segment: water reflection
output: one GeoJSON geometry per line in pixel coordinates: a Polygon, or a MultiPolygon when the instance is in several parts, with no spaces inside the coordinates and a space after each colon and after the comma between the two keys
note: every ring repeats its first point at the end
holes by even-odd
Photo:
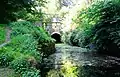
{"type": "MultiPolygon", "coordinates": [[[[47,58],[47,60],[45,61],[49,60],[48,64],[47,61],[46,63],[47,69],[44,70],[47,70],[46,74],[43,76],[41,77],[120,77],[120,58],[103,55],[93,54],[90,52],[82,52],[87,50],[85,49],[83,49],[75,47],[63,45],[60,45],[56,46],[56,53],[47,58]]],[[[41,70],[44,72],[46,71],[41,70]]]]}

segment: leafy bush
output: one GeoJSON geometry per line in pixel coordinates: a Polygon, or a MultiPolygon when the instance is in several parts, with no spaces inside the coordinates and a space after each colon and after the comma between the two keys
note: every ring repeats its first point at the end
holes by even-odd
{"type": "Polygon", "coordinates": [[[6,49],[7,48],[3,47],[1,48],[0,49],[0,54],[5,53],[6,53],[6,49]]]}
{"type": "Polygon", "coordinates": [[[63,34],[61,38],[62,42],[72,45],[71,44],[70,40],[71,32],[67,32],[63,33],[63,34]]]}
{"type": "MultiPolygon", "coordinates": [[[[48,47],[50,44],[54,44],[54,41],[42,27],[38,27],[34,25],[27,21],[22,21],[18,22],[15,22],[10,24],[10,25],[12,29],[12,34],[11,32],[12,37],[11,37],[13,40],[13,44],[15,40],[15,44],[16,42],[15,46],[16,44],[20,47],[14,47],[18,49],[16,50],[19,50],[23,52],[22,50],[26,51],[27,52],[33,51],[31,52],[35,55],[38,55],[38,53],[33,53],[36,51],[42,51],[39,53],[44,54],[45,54],[43,50],[44,50],[44,47],[48,47]]],[[[50,53],[51,53],[51,51],[47,52],[50,53]]]]}
{"type": "Polygon", "coordinates": [[[41,72],[39,71],[34,67],[33,68],[29,60],[28,56],[24,55],[24,56],[19,57],[11,62],[11,65],[10,65],[12,69],[14,69],[16,72],[17,73],[21,75],[23,77],[40,77],[39,73],[41,72]]]}
{"type": "Polygon", "coordinates": [[[120,34],[119,36],[120,26],[119,28],[120,22],[120,1],[118,0],[108,0],[110,1],[105,1],[103,5],[105,6],[102,8],[101,9],[101,17],[100,22],[95,25],[94,26],[92,29],[92,35],[93,33],[92,38],[92,40],[94,40],[95,49],[99,51],[100,52],[101,52],[114,55],[119,55],[120,48],[119,47],[120,43],[119,40],[120,34]]]}
{"type": "Polygon", "coordinates": [[[118,0],[105,0],[97,1],[99,0],[95,1],[91,4],[91,6],[87,8],[82,10],[83,11],[80,11],[77,17],[77,19],[74,19],[74,22],[79,25],[78,26],[72,33],[70,38],[70,42],[74,45],[84,47],[89,47],[98,51],[106,53],[109,53],[113,55],[116,54],[114,55],[118,54],[119,56],[120,47],[119,49],[120,43],[120,39],[119,41],[120,34],[119,36],[120,28],[119,29],[120,22],[119,24],[120,20],[120,1],[118,0]]]}
{"type": "Polygon", "coordinates": [[[25,35],[19,35],[15,37],[11,40],[10,46],[13,46],[15,49],[17,51],[21,51],[19,52],[26,53],[35,52],[37,48],[37,46],[36,48],[37,42],[32,35],[28,34],[23,34],[25,35]],[[15,46],[16,47],[14,47],[14,46],[15,46]]]}
{"type": "Polygon", "coordinates": [[[39,75],[40,71],[34,68],[31,68],[29,69],[28,70],[23,72],[22,77],[40,77],[40,73],[39,75]]]}
{"type": "Polygon", "coordinates": [[[6,36],[5,38],[6,33],[5,26],[2,24],[0,24],[0,44],[4,43],[5,41],[5,40],[6,36]]]}
{"type": "Polygon", "coordinates": [[[40,61],[41,58],[40,57],[41,55],[40,54],[37,50],[37,45],[38,43],[37,42],[32,35],[28,34],[23,34],[25,35],[19,35],[15,37],[12,39],[10,44],[8,45],[14,48],[12,48],[12,49],[17,52],[19,51],[20,53],[27,54],[34,56],[36,59],[40,61]]]}
{"type": "Polygon", "coordinates": [[[43,42],[48,42],[48,40],[51,40],[50,35],[48,35],[48,34],[42,27],[38,27],[27,21],[20,21],[18,22],[14,22],[10,24],[11,28],[12,28],[12,32],[11,35],[14,36],[26,34],[30,34],[36,39],[41,39],[38,41],[43,42]]]}
{"type": "Polygon", "coordinates": [[[27,70],[30,66],[30,64],[31,63],[27,62],[27,57],[25,56],[21,56],[23,57],[18,57],[18,58],[12,61],[10,66],[16,71],[18,72],[16,73],[22,73],[22,72],[26,71],[26,68],[27,70]]]}
{"type": "MultiPolygon", "coordinates": [[[[94,43],[96,46],[96,50],[99,50],[100,52],[109,53],[107,52],[114,54],[115,52],[119,53],[120,49],[119,45],[120,47],[120,38],[119,40],[120,36],[120,33],[119,35],[120,30],[120,26],[119,28],[120,23],[120,19],[118,19],[114,22],[112,20],[109,22],[102,22],[96,25],[95,25],[93,33],[94,34],[93,39],[94,37],[94,43]],[[111,23],[112,21],[113,23],[111,23]]],[[[119,55],[118,53],[117,55],[119,55]]]]}
{"type": "Polygon", "coordinates": [[[40,73],[36,68],[37,62],[38,62],[34,56],[31,56],[31,54],[27,54],[26,52],[26,54],[19,52],[11,50],[13,49],[9,47],[3,47],[5,48],[1,48],[0,53],[1,53],[0,56],[0,66],[5,67],[11,66],[9,67],[15,70],[14,71],[18,74],[19,74],[23,77],[25,77],[25,73],[27,77],[28,74],[28,77],[32,77],[34,76],[38,77],[36,76],[40,77],[39,74],[40,73]]]}
{"type": "Polygon", "coordinates": [[[14,22],[9,24],[12,29],[12,33],[11,34],[12,37],[19,35],[28,34],[33,34],[31,35],[36,36],[35,34],[37,33],[35,32],[39,32],[38,29],[39,28],[35,26],[31,23],[27,21],[20,21],[18,22],[14,22]]]}
{"type": "Polygon", "coordinates": [[[13,55],[12,55],[9,53],[3,53],[1,54],[0,55],[0,66],[7,67],[5,66],[9,66],[10,62],[14,59],[13,55]]]}
{"type": "Polygon", "coordinates": [[[7,48],[5,47],[2,48],[0,48],[0,66],[5,67],[9,66],[10,62],[14,60],[14,56],[13,53],[9,52],[11,51],[7,52],[7,48]]]}
{"type": "MultiPolygon", "coordinates": [[[[54,44],[54,40],[49,36],[51,35],[48,35],[48,34],[44,29],[40,27],[36,27],[36,26],[27,21],[21,21],[19,22],[15,22],[10,24],[10,25],[12,28],[12,35],[11,33],[12,37],[11,38],[15,37],[16,41],[17,40],[21,40],[21,43],[19,45],[25,48],[23,48],[23,49],[27,50],[26,49],[30,52],[31,48],[32,50],[32,51],[36,51],[37,50],[41,51],[41,54],[45,54],[43,50],[41,49],[47,46],[49,46],[50,43],[54,44]],[[16,39],[17,36],[18,38],[18,39],[17,39],[16,39]],[[20,37],[22,38],[20,39],[19,37],[20,37]],[[28,40],[26,40],[27,37],[28,40]],[[33,50],[34,48],[36,50],[33,50]],[[24,42],[26,43],[23,43],[24,42]],[[27,46],[24,46],[25,45],[27,46]],[[31,47],[32,46],[34,47],[31,47]]],[[[20,48],[20,47],[16,47],[16,48],[20,48]]],[[[21,48],[21,52],[22,50],[22,48],[21,48]]],[[[51,52],[50,50],[49,53],[51,52]]],[[[19,50],[20,50],[20,49],[17,49],[19,50]]]]}
{"type": "MultiPolygon", "coordinates": [[[[9,66],[13,69],[14,69],[16,73],[20,74],[20,76],[25,77],[40,77],[40,70],[39,72],[36,68],[38,64],[39,63],[40,63],[42,58],[42,54],[45,52],[41,50],[43,49],[41,48],[48,46],[49,48],[51,43],[54,44],[54,42],[44,29],[40,27],[38,27],[34,25],[27,21],[21,21],[19,22],[14,22],[9,24],[10,28],[12,29],[11,36],[11,42],[4,47],[2,48],[0,48],[0,65],[3,66],[1,65],[5,66],[9,66]]],[[[51,53],[51,51],[50,51],[47,53],[51,53]]]]}
{"type": "Polygon", "coordinates": [[[100,10],[103,6],[98,2],[96,1],[92,4],[91,5],[91,6],[87,8],[82,9],[82,11],[80,8],[80,11],[78,11],[77,17],[73,18],[73,22],[78,26],[75,30],[72,31],[70,36],[69,39],[71,44],[76,46],[87,47],[87,46],[91,40],[92,39],[88,39],[92,36],[91,27],[92,29],[94,25],[99,22],[100,18],[101,18],[101,14],[100,10]]]}

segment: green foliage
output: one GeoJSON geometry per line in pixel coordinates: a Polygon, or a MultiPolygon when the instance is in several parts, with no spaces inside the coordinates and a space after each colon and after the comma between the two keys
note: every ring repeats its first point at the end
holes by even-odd
{"type": "Polygon", "coordinates": [[[2,24],[0,24],[0,44],[4,43],[5,41],[5,40],[6,36],[5,38],[6,33],[5,26],[2,24]]]}
{"type": "Polygon", "coordinates": [[[81,46],[82,47],[86,47],[89,43],[91,40],[92,39],[88,39],[92,36],[91,27],[92,29],[94,25],[99,22],[99,21],[101,17],[101,12],[100,12],[102,7],[104,6],[100,4],[102,3],[99,3],[99,1],[95,1],[95,3],[94,1],[92,5],[91,3],[91,6],[87,8],[81,10],[81,8],[79,12],[78,10],[78,14],[76,18],[73,18],[73,22],[77,24],[78,26],[72,33],[70,38],[71,40],[70,41],[72,45],[81,46]]]}
{"type": "Polygon", "coordinates": [[[5,47],[1,48],[0,49],[0,67],[5,67],[9,66],[10,62],[14,60],[14,56],[13,53],[9,52],[7,52],[7,48],[5,47]]]}
{"type": "Polygon", "coordinates": [[[62,42],[72,45],[71,44],[70,40],[71,32],[67,32],[63,34],[61,40],[62,38],[62,42]]]}
{"type": "Polygon", "coordinates": [[[4,67],[9,66],[10,62],[14,59],[13,55],[10,54],[12,53],[4,53],[0,54],[0,66],[6,66],[4,67]]]}
{"type": "Polygon", "coordinates": [[[35,57],[36,59],[40,60],[40,54],[37,50],[37,42],[33,37],[33,36],[29,34],[25,34],[23,35],[19,35],[15,37],[12,39],[10,44],[9,44],[12,48],[13,46],[13,50],[18,52],[18,51],[22,53],[31,55],[35,57]]]}
{"type": "Polygon", "coordinates": [[[27,54],[34,56],[37,60],[38,60],[42,59],[40,58],[40,54],[37,50],[37,46],[39,37],[38,38],[39,34],[36,32],[39,32],[39,29],[35,26],[29,22],[22,21],[20,22],[11,23],[10,25],[12,28],[11,39],[12,37],[11,43],[9,44],[12,48],[13,46],[13,50],[18,51],[22,53],[27,54]]]}
{"type": "Polygon", "coordinates": [[[36,76],[41,77],[39,75],[40,71],[38,71],[35,67],[37,63],[36,58],[33,58],[35,57],[28,54],[24,54],[16,51],[12,51],[12,48],[8,47],[5,47],[1,49],[0,52],[1,52],[0,59],[0,66],[4,67],[8,67],[9,66],[12,70],[13,68],[15,72],[23,77],[26,75],[27,76],[28,74],[28,77],[31,77],[35,76],[38,77],[36,76]]]}
{"type": "Polygon", "coordinates": [[[49,43],[54,43],[54,42],[50,36],[51,35],[48,35],[46,31],[42,28],[41,27],[37,27],[29,22],[25,21],[21,21],[19,22],[15,22],[10,24],[10,26],[12,29],[12,34],[11,32],[12,37],[10,38],[12,38],[12,42],[9,44],[15,48],[14,50],[24,53],[26,53],[34,56],[35,58],[40,59],[40,53],[42,54],[45,52],[41,50],[43,47],[48,46],[49,43]],[[42,52],[38,52],[38,50],[40,51],[42,52]]]}
{"type": "Polygon", "coordinates": [[[11,66],[10,64],[11,68],[12,68],[19,73],[23,73],[22,72],[26,71],[26,68],[27,70],[30,66],[30,64],[31,63],[27,62],[27,60],[26,56],[22,56],[20,57],[19,57],[11,62],[11,66]]]}
{"type": "Polygon", "coordinates": [[[78,71],[76,66],[72,66],[74,65],[70,62],[68,61],[65,61],[65,64],[63,61],[64,64],[62,68],[61,67],[61,71],[63,75],[63,77],[70,77],[68,76],[74,77],[78,77],[78,71]]]}
{"type": "Polygon", "coordinates": [[[31,68],[26,71],[24,71],[24,74],[23,72],[22,77],[40,77],[39,72],[40,74],[40,71],[34,68],[31,68]]]}
{"type": "Polygon", "coordinates": [[[79,75],[78,71],[78,67],[74,66],[71,62],[67,61],[63,61],[63,66],[58,70],[59,69],[55,70],[57,69],[53,70],[53,69],[48,72],[47,77],[78,77],[79,75]],[[64,64],[64,62],[65,62],[65,63],[64,64]]]}
{"type": "Polygon", "coordinates": [[[120,19],[116,19],[118,20],[114,22],[113,21],[107,22],[102,22],[98,24],[95,26],[95,31],[94,29],[93,34],[96,34],[92,37],[94,38],[94,42],[96,46],[96,49],[100,51],[100,52],[104,52],[104,50],[106,54],[108,52],[113,53],[113,50],[114,52],[115,50],[114,54],[115,52],[119,52],[120,49],[119,48],[120,43],[119,39],[120,41],[119,37],[120,37],[119,33],[120,29],[119,31],[120,27],[119,28],[120,22],[119,24],[120,20],[120,19]],[[114,23],[111,23],[112,22],[114,23]]]}
{"type": "Polygon", "coordinates": [[[12,31],[12,34],[11,34],[12,36],[16,36],[16,35],[31,34],[36,39],[39,40],[40,43],[42,43],[42,42],[48,42],[51,41],[50,35],[48,35],[48,33],[42,28],[41,27],[37,27],[31,23],[26,21],[15,22],[10,24],[11,27],[12,27],[12,30],[14,30],[12,31]],[[40,40],[39,39],[40,39],[40,40]]]}
{"type": "MultiPolygon", "coordinates": [[[[35,56],[40,59],[39,57],[36,56],[39,55],[40,54],[35,52],[35,53],[33,52],[38,50],[42,52],[39,53],[44,54],[44,50],[43,52],[42,48],[48,47],[51,43],[54,44],[54,41],[43,28],[39,27],[37,27],[29,22],[25,21],[21,21],[19,22],[15,22],[10,24],[10,25],[12,28],[12,34],[11,32],[12,37],[10,38],[13,38],[11,45],[14,46],[15,44],[16,48],[15,46],[16,49],[14,50],[18,50],[22,52],[23,52],[24,49],[24,52],[29,52],[29,54],[32,50],[32,54],[31,52],[32,55],[37,55],[35,56]]],[[[51,51],[47,52],[49,53],[53,52],[51,51]]]]}
{"type": "MultiPolygon", "coordinates": [[[[74,39],[73,38],[73,43],[71,44],[78,46],[83,47],[87,45],[88,43],[88,36],[85,32],[81,31],[80,31],[76,33],[74,39]]],[[[73,34],[72,33],[72,35],[73,35],[73,34]]]]}
{"type": "Polygon", "coordinates": [[[119,49],[120,41],[119,43],[120,39],[119,41],[120,34],[119,36],[120,28],[119,29],[120,22],[119,24],[120,20],[120,1],[118,0],[103,0],[99,1],[94,1],[88,8],[84,9],[78,13],[77,19],[72,20],[79,26],[71,33],[70,40],[71,44],[74,45],[84,47],[89,47],[98,51],[106,53],[110,53],[110,54],[114,55],[114,53],[118,52],[119,54],[120,48],[119,49]],[[114,51],[116,52],[113,52],[114,51]]]}
{"type": "MultiPolygon", "coordinates": [[[[7,23],[12,21],[16,21],[18,19],[22,19],[23,17],[23,19],[28,17],[28,14],[31,14],[34,18],[34,19],[39,17],[36,16],[42,15],[40,14],[38,15],[38,14],[40,11],[41,10],[36,8],[39,7],[39,8],[43,6],[45,2],[45,0],[32,0],[34,1],[30,0],[9,0],[11,1],[7,0],[2,1],[0,2],[1,8],[0,6],[1,12],[0,19],[1,17],[0,23],[7,23]]],[[[29,19],[32,20],[32,18],[29,19]]]]}
{"type": "Polygon", "coordinates": [[[6,49],[7,48],[3,47],[1,48],[0,49],[0,54],[5,53],[6,53],[6,49]]]}
{"type": "Polygon", "coordinates": [[[39,29],[32,24],[32,23],[25,21],[18,21],[20,22],[16,22],[10,23],[10,25],[12,29],[12,34],[11,35],[13,36],[26,34],[30,34],[34,35],[38,30],[39,29]]]}
{"type": "Polygon", "coordinates": [[[51,38],[49,34],[48,36],[48,34],[43,28],[39,28],[39,34],[38,32],[39,36],[39,40],[40,38],[39,43],[47,43],[54,42],[52,38],[51,38]]]}
{"type": "MultiPolygon", "coordinates": [[[[39,72],[36,68],[37,64],[41,62],[42,56],[42,55],[44,52],[43,50],[42,52],[42,47],[46,46],[50,46],[47,44],[53,43],[54,43],[54,42],[44,29],[40,27],[38,27],[29,22],[25,21],[22,21],[18,22],[14,22],[9,24],[9,25],[12,30],[11,35],[11,39],[10,43],[5,46],[6,47],[0,48],[0,66],[9,66],[13,69],[14,69],[16,73],[20,74],[20,76],[25,77],[40,77],[40,70],[39,72]]],[[[50,51],[49,51],[50,53],[52,52],[50,51]]]]}
{"type": "Polygon", "coordinates": [[[92,29],[92,35],[93,33],[92,37],[92,41],[93,40],[95,41],[93,42],[95,45],[95,49],[99,51],[104,53],[108,53],[114,55],[119,55],[120,48],[119,47],[120,43],[119,40],[120,34],[119,36],[120,26],[119,28],[120,22],[119,24],[120,20],[120,8],[119,10],[120,6],[120,1],[118,0],[108,0],[110,1],[105,1],[103,5],[105,6],[102,8],[101,9],[101,17],[100,22],[95,25],[94,26],[92,29]]]}
{"type": "Polygon", "coordinates": [[[13,69],[17,72],[16,73],[20,74],[22,77],[40,77],[39,73],[41,72],[34,67],[32,67],[31,63],[29,61],[28,56],[24,56],[26,55],[22,56],[21,56],[11,62],[11,65],[10,65],[12,69],[13,69]]]}
{"type": "MultiPolygon", "coordinates": [[[[44,15],[39,8],[39,11],[36,9],[33,10],[35,12],[33,13],[26,11],[28,10],[23,9],[21,10],[15,14],[16,16],[16,18],[29,21],[32,22],[39,21],[41,17],[41,19],[42,19],[44,15]]],[[[31,11],[32,11],[32,10],[31,10],[31,11]]]]}

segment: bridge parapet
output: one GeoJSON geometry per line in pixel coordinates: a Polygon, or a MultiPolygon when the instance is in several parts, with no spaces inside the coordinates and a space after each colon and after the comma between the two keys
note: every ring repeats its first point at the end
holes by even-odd
{"type": "Polygon", "coordinates": [[[52,34],[54,32],[59,32],[60,33],[62,29],[62,25],[61,27],[62,24],[60,20],[60,18],[56,17],[58,18],[52,18],[51,22],[46,24],[45,29],[50,33],[48,34],[52,34]]]}

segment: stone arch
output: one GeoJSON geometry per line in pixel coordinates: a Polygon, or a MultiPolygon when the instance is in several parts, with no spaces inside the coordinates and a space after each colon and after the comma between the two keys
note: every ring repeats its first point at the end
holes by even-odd
{"type": "Polygon", "coordinates": [[[61,34],[58,32],[53,32],[51,35],[52,38],[56,40],[56,43],[61,43],[61,34]]]}

